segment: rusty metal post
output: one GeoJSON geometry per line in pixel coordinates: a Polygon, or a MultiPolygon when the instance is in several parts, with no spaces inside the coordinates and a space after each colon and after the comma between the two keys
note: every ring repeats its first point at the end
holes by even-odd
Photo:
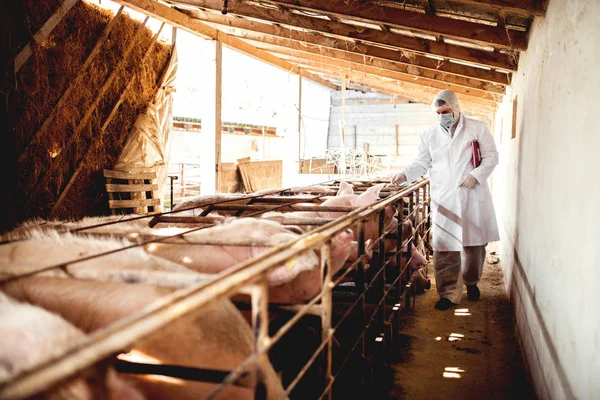
{"type": "MultiPolygon", "coordinates": [[[[322,288],[322,311],[321,315],[322,333],[322,341],[327,343],[324,350],[325,378],[325,386],[327,387],[332,380],[332,337],[333,333],[332,326],[332,292],[331,251],[331,242],[328,242],[321,247],[321,266],[322,288]]],[[[330,386],[326,391],[325,396],[328,400],[332,400],[332,391],[330,386]]]]}
{"type": "Polygon", "coordinates": [[[397,277],[395,290],[394,303],[393,311],[395,312],[394,323],[396,324],[395,331],[396,333],[398,326],[398,310],[400,307],[400,302],[402,286],[403,285],[402,274],[406,265],[403,265],[403,261],[402,252],[403,247],[402,244],[404,239],[402,233],[403,219],[402,215],[404,207],[404,200],[400,199],[399,203],[396,208],[397,208],[398,219],[397,236],[396,264],[397,270],[397,277]]]}
{"type": "MultiPolygon", "coordinates": [[[[386,281],[385,266],[384,266],[386,258],[385,253],[384,237],[385,229],[385,209],[382,209],[379,213],[379,221],[378,228],[379,236],[381,239],[379,243],[378,262],[378,267],[381,271],[378,278],[378,282],[379,282],[377,286],[379,295],[379,299],[385,298],[385,283],[386,281]]],[[[376,312],[378,312],[378,328],[379,332],[383,333],[384,329],[385,317],[385,300],[384,300],[380,310],[376,312]]]]}
{"type": "MultiPolygon", "coordinates": [[[[412,272],[409,264],[406,267],[407,274],[406,279],[407,284],[406,285],[405,308],[407,311],[410,307],[411,279],[412,272]]],[[[413,214],[414,208],[414,192],[409,196],[408,213],[413,223],[413,230],[415,225],[415,219],[413,214]]],[[[411,259],[412,252],[413,240],[409,240],[407,244],[407,259],[411,259]]]]}
{"type": "MultiPolygon", "coordinates": [[[[360,315],[359,319],[361,326],[365,326],[366,322],[365,295],[366,297],[365,288],[365,269],[364,262],[362,259],[357,266],[357,276],[355,281],[356,287],[355,287],[357,295],[361,296],[360,305],[360,315]]],[[[360,221],[358,228],[358,256],[359,258],[365,254],[365,235],[364,231],[365,225],[364,221],[360,221]]],[[[365,337],[363,334],[361,349],[361,356],[365,357],[365,337]]]]}
{"type": "MultiPolygon", "coordinates": [[[[269,322],[268,315],[268,286],[266,276],[263,276],[261,282],[256,284],[251,287],[252,315],[252,323],[254,342],[254,353],[257,354],[264,349],[269,340],[268,335],[268,326],[269,322]]],[[[255,399],[267,399],[266,386],[264,380],[264,376],[261,369],[261,364],[265,365],[268,360],[266,353],[256,357],[255,368],[256,383],[255,392],[255,399]]]]}
{"type": "MultiPolygon", "coordinates": [[[[425,208],[427,221],[425,225],[426,227],[424,240],[427,242],[426,251],[429,253],[429,249],[432,248],[430,240],[431,232],[430,233],[431,225],[431,200],[430,196],[431,196],[430,186],[429,182],[425,187],[426,193],[426,203],[425,208]]],[[[432,254],[427,254],[428,256],[432,254]]]]}

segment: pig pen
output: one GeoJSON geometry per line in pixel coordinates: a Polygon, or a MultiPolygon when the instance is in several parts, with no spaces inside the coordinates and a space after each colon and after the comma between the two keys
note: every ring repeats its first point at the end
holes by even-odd
{"type": "MultiPolygon", "coordinates": [[[[161,237],[150,235],[145,231],[137,237],[137,243],[90,256],[82,259],[105,257],[135,247],[164,242],[174,238],[184,239],[193,232],[209,228],[221,221],[212,214],[216,211],[243,219],[274,211],[309,212],[335,212],[346,214],[336,219],[318,218],[274,217],[282,225],[308,227],[295,239],[213,275],[191,276],[164,272],[152,281],[141,281],[137,275],[114,275],[107,279],[124,281],[131,285],[150,284],[178,288],[149,305],[87,335],[85,339],[57,352],[51,358],[26,369],[0,382],[0,398],[24,398],[38,394],[94,364],[101,363],[115,365],[119,372],[131,374],[153,374],[185,380],[213,382],[214,386],[203,398],[227,398],[224,391],[229,386],[249,387],[257,398],[268,398],[258,363],[270,360],[281,375],[283,391],[279,397],[300,398],[333,398],[349,394],[368,393],[377,383],[378,371],[385,366],[386,353],[399,329],[399,313],[410,309],[414,303],[414,281],[410,263],[415,237],[422,237],[427,250],[431,223],[429,209],[429,180],[423,179],[405,187],[383,187],[379,193],[381,200],[363,207],[318,206],[329,196],[334,196],[342,183],[337,181],[315,187],[270,190],[264,192],[202,202],[197,216],[183,215],[187,208],[150,216],[126,217],[121,220],[83,227],[58,229],[63,234],[106,237],[106,233],[93,233],[95,228],[109,229],[130,221],[144,221],[152,229],[166,225],[172,227],[182,223],[184,231],[161,237]],[[137,341],[168,326],[183,315],[204,310],[221,299],[232,299],[239,308],[247,313],[253,335],[253,352],[237,366],[227,371],[209,371],[188,366],[135,363],[117,359],[115,355],[126,352],[137,341]],[[321,288],[317,295],[300,304],[270,303],[267,274],[314,249],[320,249],[321,288]],[[332,241],[335,236],[354,228],[358,247],[357,258],[335,274],[332,270],[332,241]],[[377,222],[377,238],[369,244],[374,252],[369,260],[364,226],[374,218],[377,222]],[[384,222],[386,210],[393,206],[398,221],[397,228],[387,231],[384,222]],[[402,223],[409,218],[415,229],[410,237],[403,236],[402,223]],[[385,239],[408,245],[387,248],[385,239]]],[[[82,262],[81,258],[34,270],[0,276],[0,285],[55,269],[66,269],[82,262]]],[[[382,180],[354,180],[352,184],[356,193],[366,192],[372,186],[390,183],[382,180]]],[[[234,237],[229,240],[205,240],[206,244],[252,246],[252,241],[234,237]]],[[[107,280],[105,275],[78,277],[71,273],[68,279],[107,280]]]]}

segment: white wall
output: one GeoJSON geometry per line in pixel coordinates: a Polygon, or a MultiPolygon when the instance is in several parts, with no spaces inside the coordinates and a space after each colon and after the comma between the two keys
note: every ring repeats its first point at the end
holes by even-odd
{"type": "MultiPolygon", "coordinates": [[[[427,128],[437,122],[436,118],[429,105],[414,103],[409,104],[404,102],[376,104],[377,101],[389,100],[393,102],[393,97],[388,95],[372,93],[363,93],[349,89],[346,93],[344,148],[349,149],[363,150],[364,143],[368,143],[370,153],[375,155],[392,156],[390,160],[395,169],[400,169],[410,164],[416,155],[420,134],[427,128]],[[398,156],[396,156],[396,125],[398,129],[398,156]]],[[[344,108],[341,96],[341,91],[332,92],[332,103],[330,120],[328,145],[330,149],[341,149],[341,124],[344,108]]]]}
{"type": "Polygon", "coordinates": [[[502,240],[501,249],[507,287],[515,306],[519,333],[538,396],[545,399],[600,399],[600,264],[600,210],[598,206],[600,195],[599,161],[600,139],[600,114],[597,109],[600,92],[599,66],[600,62],[600,0],[550,0],[546,18],[537,18],[532,27],[528,50],[521,55],[519,70],[513,76],[512,92],[507,95],[496,120],[495,135],[502,159],[494,177],[494,193],[499,216],[502,240]],[[517,138],[511,139],[512,113],[512,97],[518,95],[517,138]]]}

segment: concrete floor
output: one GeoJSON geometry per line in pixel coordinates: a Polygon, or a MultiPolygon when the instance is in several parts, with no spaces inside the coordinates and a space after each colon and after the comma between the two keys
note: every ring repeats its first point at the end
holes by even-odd
{"type": "MultiPolygon", "coordinates": [[[[492,265],[486,262],[482,280],[479,285],[481,292],[481,300],[476,302],[467,301],[465,289],[462,304],[446,311],[437,311],[433,307],[438,298],[434,284],[429,291],[417,296],[414,311],[403,319],[403,325],[400,330],[400,338],[396,341],[390,355],[390,365],[386,391],[380,398],[394,399],[535,399],[534,393],[524,365],[516,335],[513,311],[504,291],[501,263],[492,265]],[[468,309],[468,315],[457,315],[458,309],[468,309]],[[449,377],[444,377],[444,372],[450,372],[449,377]]],[[[429,275],[433,281],[433,268],[429,265],[429,275]]]]}

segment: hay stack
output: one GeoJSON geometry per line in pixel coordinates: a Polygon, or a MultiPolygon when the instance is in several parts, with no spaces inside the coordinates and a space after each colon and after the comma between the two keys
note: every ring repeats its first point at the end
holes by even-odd
{"type": "MultiPolygon", "coordinates": [[[[82,65],[113,16],[110,12],[81,1],[74,6],[46,40],[36,49],[35,54],[17,74],[17,145],[20,158],[17,164],[18,188],[16,195],[21,208],[19,218],[48,217],[55,203],[78,169],[80,170],[65,199],[52,213],[56,218],[80,218],[84,216],[109,214],[101,169],[112,167],[138,115],[143,112],[158,90],[157,85],[170,57],[170,46],[157,42],[152,44],[153,33],[145,27],[135,35],[140,23],[121,13],[99,53],[67,97],[64,106],[54,111],[56,103],[81,70],[82,65]],[[123,101],[104,132],[101,127],[124,92],[123,101]],[[114,68],[117,76],[107,88],[103,96],[97,95],[114,68]],[[86,124],[82,124],[82,120],[96,99],[100,100],[86,124]],[[55,112],[48,126],[36,139],[36,133],[45,120],[55,112]],[[131,44],[133,48],[127,58],[122,55],[131,44]],[[142,64],[141,59],[149,48],[151,52],[142,64]],[[124,87],[133,79],[127,92],[124,87]]],[[[27,14],[24,22],[31,34],[35,33],[60,5],[60,0],[23,1],[27,14]]]]}

